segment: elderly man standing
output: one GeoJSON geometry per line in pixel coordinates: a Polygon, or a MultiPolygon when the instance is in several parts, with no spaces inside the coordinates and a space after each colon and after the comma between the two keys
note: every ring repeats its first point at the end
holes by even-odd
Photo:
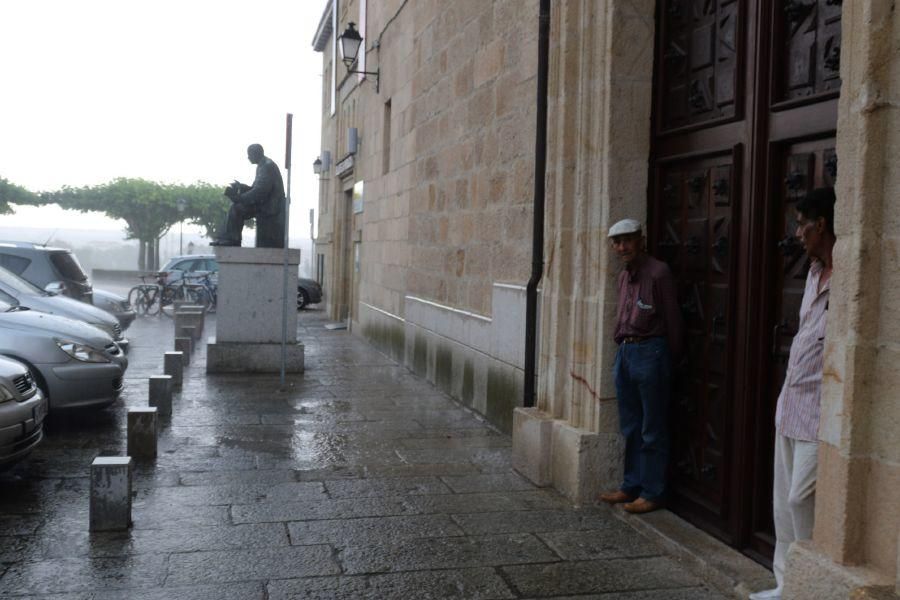
{"type": "Polygon", "coordinates": [[[633,513],[647,513],[662,507],[666,489],[666,472],[669,450],[668,407],[670,397],[672,364],[681,354],[683,323],[677,298],[675,281],[668,266],[645,253],[645,242],[640,222],[626,218],[613,225],[608,234],[612,247],[625,266],[618,278],[618,312],[614,337],[619,346],[615,361],[614,373],[618,402],[620,429],[625,441],[624,479],[620,489],[600,494],[599,500],[611,504],[624,503],[624,510],[633,513]]]}
{"type": "Polygon", "coordinates": [[[792,542],[812,538],[817,470],[818,431],[820,412],[820,399],[824,362],[824,344],[832,268],[832,253],[836,240],[833,224],[835,195],[832,188],[820,188],[809,193],[796,207],[798,224],[795,234],[802,244],[811,261],[800,309],[798,330],[792,342],[784,384],[778,400],[775,421],[776,433],[774,458],[773,511],[776,539],[773,567],[778,587],[749,595],[752,600],[777,600],[781,599],[787,550],[792,542]]]}

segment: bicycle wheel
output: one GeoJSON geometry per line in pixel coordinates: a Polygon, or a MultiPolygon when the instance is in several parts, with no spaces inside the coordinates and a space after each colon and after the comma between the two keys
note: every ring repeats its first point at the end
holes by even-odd
{"type": "Polygon", "coordinates": [[[185,288],[185,298],[190,304],[200,306],[203,308],[204,312],[208,312],[210,305],[210,300],[206,288],[198,287],[200,288],[185,288]]]}
{"type": "Polygon", "coordinates": [[[160,311],[160,304],[161,294],[158,286],[149,286],[145,289],[144,300],[146,307],[146,314],[150,316],[157,315],[160,311]]]}
{"type": "Polygon", "coordinates": [[[144,293],[143,286],[138,285],[130,289],[127,296],[128,301],[138,315],[146,315],[146,303],[144,297],[144,293]]]}
{"type": "Polygon", "coordinates": [[[164,315],[168,317],[174,317],[175,305],[175,301],[181,297],[183,286],[174,287],[170,286],[163,287],[159,297],[159,311],[164,315]]]}

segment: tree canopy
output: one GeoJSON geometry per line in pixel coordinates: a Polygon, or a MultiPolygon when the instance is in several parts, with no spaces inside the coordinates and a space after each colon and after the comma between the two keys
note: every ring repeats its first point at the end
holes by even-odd
{"type": "Polygon", "coordinates": [[[125,220],[129,237],[144,240],[157,239],[166,233],[172,225],[184,220],[204,226],[208,236],[212,236],[218,223],[222,220],[230,205],[230,201],[223,195],[223,188],[200,182],[190,185],[171,185],[136,179],[119,178],[105,184],[77,188],[65,187],[58,191],[41,194],[40,202],[47,204],[54,203],[63,208],[85,212],[94,211],[102,212],[111,218],[125,220]],[[178,199],[185,199],[184,213],[178,210],[178,199]]]}
{"type": "Polygon", "coordinates": [[[28,205],[32,205],[40,203],[40,199],[38,195],[8,181],[8,180],[0,176],[0,214],[9,214],[14,211],[10,204],[28,205]]]}

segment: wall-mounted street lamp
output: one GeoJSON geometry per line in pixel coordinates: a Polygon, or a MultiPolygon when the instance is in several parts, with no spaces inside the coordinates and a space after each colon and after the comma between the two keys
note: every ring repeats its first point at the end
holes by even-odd
{"type": "Polygon", "coordinates": [[[327,174],[329,170],[331,161],[331,152],[326,150],[322,152],[321,156],[316,158],[313,164],[313,170],[316,175],[320,175],[327,174]]]}
{"type": "Polygon", "coordinates": [[[379,93],[380,69],[372,72],[352,70],[352,66],[357,62],[357,58],[360,47],[362,45],[363,39],[355,27],[355,23],[349,22],[347,28],[340,37],[341,51],[342,59],[349,73],[354,74],[360,74],[374,76],[375,79],[376,93],[379,93]]]}

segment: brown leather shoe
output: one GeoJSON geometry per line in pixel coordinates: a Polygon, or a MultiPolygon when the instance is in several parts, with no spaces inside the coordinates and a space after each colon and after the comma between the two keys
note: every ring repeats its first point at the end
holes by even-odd
{"type": "Polygon", "coordinates": [[[598,497],[599,500],[608,504],[629,503],[635,500],[635,497],[621,490],[616,490],[614,491],[601,493],[598,497]]]}
{"type": "Polygon", "coordinates": [[[642,514],[651,512],[659,509],[663,507],[663,503],[658,501],[654,501],[639,497],[634,501],[626,503],[623,507],[625,511],[634,514],[642,514]]]}

